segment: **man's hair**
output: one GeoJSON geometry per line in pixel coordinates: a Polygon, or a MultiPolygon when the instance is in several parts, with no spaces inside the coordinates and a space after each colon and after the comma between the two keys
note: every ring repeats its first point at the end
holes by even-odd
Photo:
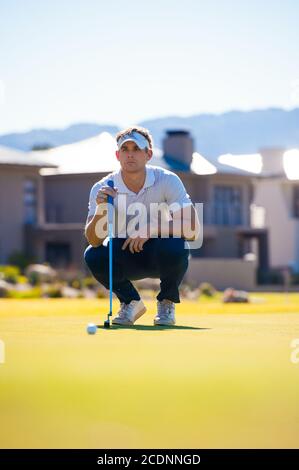
{"type": "Polygon", "coordinates": [[[120,131],[116,134],[116,141],[118,142],[120,138],[124,135],[132,133],[134,131],[135,131],[142,135],[146,138],[149,143],[149,148],[152,149],[153,147],[153,139],[149,131],[145,128],[138,126],[133,126],[135,127],[130,127],[120,131]]]}

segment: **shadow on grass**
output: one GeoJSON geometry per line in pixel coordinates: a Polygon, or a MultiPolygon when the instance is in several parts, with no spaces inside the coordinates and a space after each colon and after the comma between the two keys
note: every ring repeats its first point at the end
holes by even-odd
{"type": "MultiPolygon", "coordinates": [[[[166,326],[158,325],[160,326],[150,325],[111,325],[109,329],[111,330],[122,329],[129,329],[140,330],[149,331],[168,330],[172,329],[179,330],[209,330],[212,328],[203,328],[187,326],[175,325],[166,326]]],[[[97,325],[98,330],[99,329],[107,329],[102,325],[97,325]]]]}

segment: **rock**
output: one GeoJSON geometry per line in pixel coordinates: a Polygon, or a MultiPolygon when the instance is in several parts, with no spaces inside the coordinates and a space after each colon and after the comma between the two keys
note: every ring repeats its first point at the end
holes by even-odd
{"type": "Polygon", "coordinates": [[[238,290],[231,288],[226,288],[223,294],[223,299],[222,299],[224,303],[248,303],[249,301],[249,296],[247,292],[246,291],[238,290]]]}
{"type": "Polygon", "coordinates": [[[25,271],[25,275],[30,279],[38,280],[38,282],[53,282],[57,277],[57,273],[54,269],[49,266],[41,264],[32,264],[27,267],[25,271]]]}

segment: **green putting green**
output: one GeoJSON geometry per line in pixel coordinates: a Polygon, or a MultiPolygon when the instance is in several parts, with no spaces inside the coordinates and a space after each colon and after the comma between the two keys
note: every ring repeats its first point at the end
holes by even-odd
{"type": "MultiPolygon", "coordinates": [[[[62,299],[42,300],[0,300],[0,339],[5,343],[5,362],[0,365],[0,448],[57,448],[164,448],[299,447],[299,364],[291,361],[291,342],[299,336],[299,294],[293,294],[287,299],[284,295],[258,294],[259,303],[244,305],[223,305],[218,300],[200,301],[183,301],[177,307],[177,326],[173,328],[154,327],[155,301],[144,301],[149,311],[132,327],[113,327],[109,330],[100,328],[94,336],[86,335],[86,324],[91,321],[103,325],[108,309],[109,300],[62,299]]],[[[118,302],[114,301],[114,312],[118,310],[118,302]]]]}

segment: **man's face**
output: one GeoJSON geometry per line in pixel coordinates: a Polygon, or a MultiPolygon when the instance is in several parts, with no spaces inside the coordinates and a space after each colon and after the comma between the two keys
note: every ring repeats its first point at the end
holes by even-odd
{"type": "Polygon", "coordinates": [[[121,146],[120,150],[116,150],[116,157],[120,163],[121,169],[125,171],[130,173],[139,172],[145,168],[146,164],[152,156],[152,150],[148,149],[148,150],[144,149],[142,150],[132,141],[127,141],[121,146]]]}

